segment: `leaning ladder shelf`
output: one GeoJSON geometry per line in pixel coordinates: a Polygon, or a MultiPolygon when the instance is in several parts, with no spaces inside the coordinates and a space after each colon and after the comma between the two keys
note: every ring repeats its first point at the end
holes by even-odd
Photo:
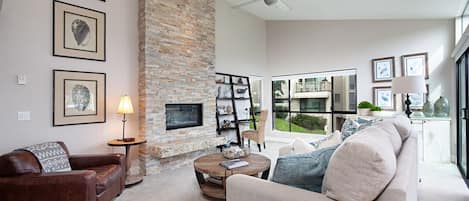
{"type": "Polygon", "coordinates": [[[241,137],[240,124],[248,124],[252,122],[254,130],[256,129],[255,114],[254,114],[250,83],[249,77],[244,76],[221,73],[216,73],[217,80],[216,83],[217,84],[216,111],[217,131],[218,135],[222,135],[223,132],[232,131],[234,130],[236,133],[237,143],[232,142],[232,144],[236,144],[241,146],[241,137]],[[237,105],[242,105],[238,102],[243,101],[249,101],[249,118],[241,118],[237,111],[237,105]],[[231,105],[233,111],[221,113],[219,107],[222,105],[231,105]],[[229,116],[233,116],[230,122],[230,126],[223,126],[221,120],[229,116]],[[246,92],[242,93],[237,93],[236,89],[238,89],[241,87],[245,87],[246,92]],[[229,97],[225,94],[220,94],[221,92],[220,88],[228,89],[225,93],[229,93],[229,97]],[[236,96],[236,94],[243,94],[248,93],[248,97],[243,96],[243,97],[236,96]],[[223,78],[223,80],[219,80],[218,78],[223,78]],[[237,81],[241,79],[242,82],[237,81]]]}

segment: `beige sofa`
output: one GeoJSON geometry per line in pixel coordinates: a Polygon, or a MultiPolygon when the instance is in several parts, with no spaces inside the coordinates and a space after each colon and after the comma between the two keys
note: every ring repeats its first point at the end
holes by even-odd
{"type": "MultiPolygon", "coordinates": [[[[244,175],[235,175],[228,178],[227,183],[227,189],[226,193],[227,201],[335,201],[334,196],[324,192],[324,185],[323,188],[323,193],[317,193],[272,182],[244,175]]],[[[390,168],[393,172],[388,183],[387,181],[384,189],[379,189],[379,193],[375,200],[380,201],[417,201],[417,186],[418,182],[417,169],[417,140],[416,135],[409,127],[408,135],[411,136],[404,140],[396,153],[395,158],[389,161],[394,162],[394,167],[390,168]]],[[[349,183],[343,187],[337,189],[344,189],[355,188],[352,186],[365,186],[364,191],[375,186],[371,185],[364,185],[362,179],[355,179],[359,181],[352,181],[348,178],[343,178],[344,183],[349,183]]],[[[363,137],[352,139],[357,143],[369,143],[367,139],[363,137]],[[363,142],[359,141],[363,139],[363,142]]],[[[373,132],[381,132],[379,128],[369,129],[368,134],[373,134],[373,132]]],[[[332,164],[332,158],[336,157],[337,150],[332,157],[327,172],[332,165],[337,164],[337,160],[332,164]]],[[[341,198],[335,197],[338,200],[345,201],[357,199],[350,199],[346,196],[341,198]]],[[[328,176],[337,180],[337,176],[341,173],[336,172],[334,176],[328,176]]],[[[400,133],[402,129],[397,128],[400,133]]],[[[343,144],[344,144],[350,139],[348,138],[343,144]]],[[[357,192],[350,192],[349,193],[354,194],[357,192]]],[[[357,177],[355,176],[347,176],[350,177],[357,177]]],[[[379,170],[381,168],[374,168],[379,170]]]]}

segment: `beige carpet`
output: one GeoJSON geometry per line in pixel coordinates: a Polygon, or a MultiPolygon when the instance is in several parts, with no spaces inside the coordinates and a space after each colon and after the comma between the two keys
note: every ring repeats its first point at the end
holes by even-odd
{"type": "MultiPolygon", "coordinates": [[[[206,201],[211,200],[201,194],[196,180],[194,172],[192,167],[184,167],[175,170],[167,171],[157,175],[146,176],[142,183],[131,188],[126,189],[122,195],[114,201],[206,201]]],[[[422,182],[419,187],[419,201],[469,201],[469,191],[466,187],[455,165],[450,164],[446,165],[423,164],[419,167],[422,174],[422,182]]],[[[272,159],[272,167],[275,167],[275,160],[278,156],[278,148],[286,144],[289,140],[282,139],[280,135],[267,142],[267,149],[261,153],[272,159]]],[[[257,148],[252,145],[251,151],[257,152],[257,148]]],[[[274,170],[271,167],[271,173],[274,170]]]]}

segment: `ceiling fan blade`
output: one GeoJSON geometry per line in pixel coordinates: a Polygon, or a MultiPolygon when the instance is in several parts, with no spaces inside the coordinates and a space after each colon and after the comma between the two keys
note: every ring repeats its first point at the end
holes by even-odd
{"type": "Polygon", "coordinates": [[[258,1],[261,1],[259,0],[251,0],[243,2],[242,3],[231,7],[234,9],[237,9],[248,5],[254,3],[258,1]]]}
{"type": "Polygon", "coordinates": [[[291,9],[284,1],[280,0],[274,5],[274,6],[279,9],[283,11],[291,11],[291,9]]]}

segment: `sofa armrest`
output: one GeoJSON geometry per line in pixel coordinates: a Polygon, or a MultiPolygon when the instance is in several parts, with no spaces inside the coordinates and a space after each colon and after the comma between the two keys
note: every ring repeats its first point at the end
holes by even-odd
{"type": "Polygon", "coordinates": [[[126,160],[125,155],[121,154],[104,154],[100,155],[72,155],[69,159],[71,166],[73,170],[83,170],[90,167],[94,167],[113,164],[121,165],[123,169],[124,167],[125,169],[126,160]]]}
{"type": "Polygon", "coordinates": [[[96,173],[93,171],[79,170],[81,171],[75,171],[55,173],[39,174],[33,174],[15,177],[6,177],[0,178],[0,200],[5,201],[25,201],[29,200],[40,201],[53,201],[57,200],[78,201],[96,201],[96,173]]]}
{"type": "Polygon", "coordinates": [[[280,184],[275,183],[249,176],[237,174],[232,176],[227,179],[226,188],[226,195],[227,201],[246,201],[250,200],[263,201],[329,201],[334,201],[322,194],[309,191],[280,184]]]}

